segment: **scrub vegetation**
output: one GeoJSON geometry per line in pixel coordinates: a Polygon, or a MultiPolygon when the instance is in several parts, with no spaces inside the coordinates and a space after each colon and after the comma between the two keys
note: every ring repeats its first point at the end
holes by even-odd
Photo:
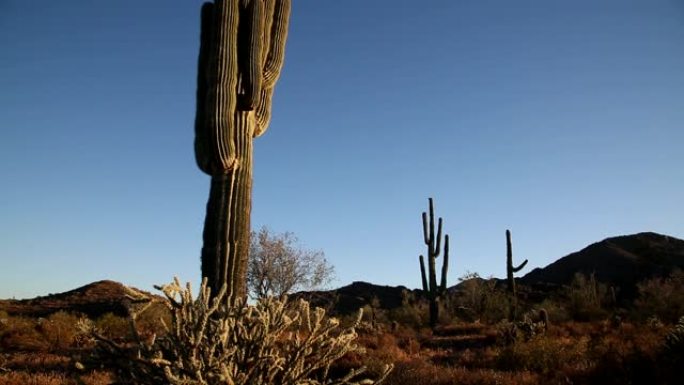
{"type": "MultiPolygon", "coordinates": [[[[638,295],[633,301],[619,305],[612,303],[610,291],[590,276],[577,275],[573,281],[540,302],[529,301],[523,294],[518,302],[519,321],[509,322],[509,294],[505,282],[481,278],[473,272],[461,278],[461,283],[440,304],[440,319],[433,329],[429,325],[429,298],[420,295],[393,309],[383,309],[377,302],[364,305],[361,319],[358,313],[328,317],[323,310],[311,308],[298,298],[284,301],[269,296],[254,306],[240,306],[231,310],[224,323],[212,324],[210,311],[227,311],[212,307],[205,285],[196,299],[177,282],[161,287],[166,296],[142,296],[139,291],[132,291],[131,298],[145,299],[129,303],[133,318],[109,313],[94,317],[59,310],[41,318],[0,312],[0,384],[83,384],[144,383],[131,378],[149,373],[160,378],[156,383],[175,383],[164,378],[166,372],[191,384],[230,383],[210,380],[209,369],[216,370],[218,380],[222,367],[246,380],[250,367],[259,368],[250,375],[264,383],[334,383],[351,374],[346,383],[369,383],[386,375],[385,384],[672,384],[679,378],[678,369],[684,362],[684,320],[674,316],[676,310],[684,308],[684,273],[676,271],[669,276],[645,280],[638,285],[638,295]],[[239,355],[224,341],[265,352],[263,361],[250,361],[246,355],[239,355]],[[284,381],[286,368],[301,370],[307,366],[312,379],[308,382],[284,381]],[[308,364],[295,364],[291,349],[308,344],[308,364]],[[232,358],[221,365],[212,366],[206,349],[232,358]],[[196,378],[193,370],[178,371],[180,367],[204,367],[205,382],[196,378]],[[199,324],[192,320],[208,320],[207,332],[186,327],[199,324]],[[202,347],[192,344],[202,332],[210,341],[202,347]],[[134,354],[128,362],[121,361],[117,354],[134,354]],[[175,329],[170,325],[185,325],[186,329],[175,329]],[[296,339],[300,345],[288,344],[296,339]]],[[[522,285],[518,288],[522,295],[527,289],[522,285]]]]}

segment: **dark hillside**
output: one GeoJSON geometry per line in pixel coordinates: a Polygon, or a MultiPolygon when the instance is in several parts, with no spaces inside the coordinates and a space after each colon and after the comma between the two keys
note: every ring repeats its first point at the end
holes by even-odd
{"type": "Polygon", "coordinates": [[[321,291],[301,292],[293,294],[290,298],[302,298],[307,300],[314,306],[322,307],[327,309],[333,314],[350,314],[356,312],[360,308],[366,305],[373,305],[383,309],[391,309],[399,307],[405,302],[410,302],[417,298],[419,294],[417,290],[410,290],[403,286],[384,286],[358,281],[348,285],[337,289],[326,291],[321,291]]]}
{"type": "Polygon", "coordinates": [[[77,313],[81,313],[95,318],[107,313],[113,313],[124,317],[127,313],[126,308],[127,299],[124,285],[114,281],[104,280],[91,283],[82,287],[62,293],[21,300],[0,300],[0,309],[11,315],[19,315],[35,317],[43,317],[61,310],[77,313]]]}
{"type": "MultiPolygon", "coordinates": [[[[531,288],[539,301],[551,290],[570,283],[576,273],[595,274],[597,280],[620,288],[623,295],[633,296],[637,283],[649,277],[667,275],[675,269],[684,269],[684,240],[664,235],[649,232],[608,238],[562,258],[543,268],[537,268],[517,280],[522,284],[531,288]]],[[[67,292],[22,300],[0,300],[0,309],[12,315],[42,317],[60,310],[85,314],[94,318],[109,312],[119,315],[125,315],[128,301],[123,283],[105,280],[92,283],[67,292]]],[[[421,290],[412,290],[402,286],[385,286],[364,282],[355,282],[349,285],[333,290],[294,293],[291,298],[306,298],[315,306],[326,308],[334,314],[351,314],[366,305],[388,310],[421,302],[421,290]]],[[[457,293],[461,288],[462,283],[450,287],[449,292],[457,293]]],[[[522,286],[522,296],[527,297],[530,291],[522,286]]]]}
{"type": "Polygon", "coordinates": [[[561,285],[570,283],[576,273],[595,274],[596,280],[621,288],[625,294],[633,294],[637,283],[649,277],[667,275],[675,269],[684,269],[684,241],[670,236],[648,232],[609,238],[591,245],[577,252],[568,255],[543,268],[536,268],[519,280],[524,284],[529,285],[548,284],[561,285]]]}

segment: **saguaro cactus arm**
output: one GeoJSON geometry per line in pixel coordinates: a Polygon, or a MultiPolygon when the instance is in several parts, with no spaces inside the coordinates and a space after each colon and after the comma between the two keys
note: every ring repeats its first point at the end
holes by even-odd
{"type": "Polygon", "coordinates": [[[424,259],[423,255],[420,255],[419,258],[421,273],[421,278],[423,291],[428,292],[428,283],[427,281],[425,268],[424,259]]]}
{"type": "Polygon", "coordinates": [[[239,55],[242,62],[242,75],[243,87],[242,108],[247,111],[254,110],[258,104],[261,96],[262,82],[263,77],[262,70],[263,64],[262,57],[264,54],[264,45],[265,5],[263,1],[255,0],[251,0],[243,12],[246,22],[243,31],[245,43],[244,45],[245,51],[239,55]]]}
{"type": "Polygon", "coordinates": [[[528,261],[526,260],[517,267],[512,267],[512,271],[515,273],[516,273],[523,269],[527,263],[528,261]]]}
{"type": "Polygon", "coordinates": [[[217,0],[213,3],[205,3],[202,8],[202,20],[199,58],[198,63],[197,113],[195,125],[195,150],[198,166],[209,175],[216,175],[234,167],[237,159],[236,146],[240,134],[236,132],[234,111],[255,111],[256,124],[251,128],[250,137],[261,136],[267,129],[270,119],[273,89],[282,69],[292,0],[217,0]]]}
{"type": "Polygon", "coordinates": [[[234,140],[235,133],[234,117],[237,101],[238,66],[237,57],[238,50],[237,39],[239,12],[239,1],[226,0],[213,3],[205,3],[202,7],[200,46],[198,66],[197,107],[195,125],[195,152],[197,164],[201,170],[210,175],[218,175],[232,168],[237,157],[234,140]]]}
{"type": "Polygon", "coordinates": [[[262,58],[263,62],[262,83],[261,97],[256,108],[256,124],[253,136],[256,137],[261,136],[267,129],[270,122],[272,97],[274,86],[280,75],[284,62],[284,51],[288,30],[289,18],[291,6],[291,0],[284,0],[280,1],[268,0],[266,3],[266,15],[269,16],[264,26],[265,30],[271,33],[264,33],[264,47],[268,48],[262,58]]]}
{"type": "Polygon", "coordinates": [[[272,15],[267,23],[268,33],[264,34],[265,46],[269,47],[268,53],[263,56],[264,61],[263,72],[263,87],[266,89],[272,89],[279,77],[284,63],[284,54],[285,44],[288,32],[289,19],[291,4],[290,0],[277,1],[267,0],[268,15],[272,15]]]}

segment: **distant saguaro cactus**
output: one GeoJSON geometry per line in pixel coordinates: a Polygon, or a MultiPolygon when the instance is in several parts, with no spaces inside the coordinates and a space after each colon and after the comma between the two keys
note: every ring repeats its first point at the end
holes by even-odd
{"type": "Polygon", "coordinates": [[[441,273],[441,281],[439,285],[437,284],[436,271],[436,259],[440,253],[440,244],[442,236],[442,218],[438,218],[438,228],[437,235],[435,238],[434,225],[434,219],[433,200],[429,197],[429,224],[428,221],[428,214],[423,211],[422,216],[424,240],[427,247],[428,268],[429,278],[426,275],[424,258],[422,254],[419,257],[423,290],[426,294],[429,300],[430,312],[430,323],[431,327],[435,327],[438,321],[439,311],[438,300],[446,294],[449,251],[449,235],[444,235],[444,258],[441,273]]]}
{"type": "Polygon", "coordinates": [[[198,63],[197,96],[194,145],[197,164],[201,170],[211,176],[211,185],[203,234],[203,246],[201,256],[202,273],[213,293],[218,293],[223,284],[227,284],[227,301],[231,302],[246,294],[246,271],[250,232],[253,139],[265,132],[270,121],[272,94],[283,64],[291,0],[216,0],[202,5],[200,47],[198,63]]]}
{"type": "Polygon", "coordinates": [[[517,303],[517,292],[514,274],[518,272],[523,269],[526,264],[529,263],[527,259],[515,268],[513,265],[512,244],[511,239],[511,234],[509,230],[506,230],[507,256],[507,278],[508,290],[511,296],[511,302],[509,316],[509,320],[513,321],[516,317],[517,303]]]}

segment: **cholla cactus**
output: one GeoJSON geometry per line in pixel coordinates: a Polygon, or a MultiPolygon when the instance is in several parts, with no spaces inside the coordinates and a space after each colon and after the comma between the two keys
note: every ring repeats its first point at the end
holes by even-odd
{"type": "Polygon", "coordinates": [[[172,324],[167,326],[167,334],[151,342],[138,344],[134,352],[110,341],[103,341],[102,349],[110,357],[117,357],[112,363],[122,369],[116,373],[125,384],[220,385],[263,385],[272,384],[295,385],[313,385],[376,384],[383,380],[392,368],[387,366],[379,379],[373,380],[361,377],[365,368],[353,370],[342,378],[328,378],[328,370],[333,363],[347,353],[363,350],[355,342],[357,335],[354,328],[340,330],[337,319],[325,317],[325,310],[318,308],[311,310],[307,302],[301,300],[295,308],[287,306],[284,299],[265,298],[252,307],[242,303],[237,306],[225,305],[226,286],[214,297],[204,279],[197,298],[193,300],[191,287],[188,283],[184,289],[176,278],[172,283],[158,288],[165,294],[172,313],[172,324]]]}
{"type": "Polygon", "coordinates": [[[547,325],[542,321],[536,322],[526,317],[521,321],[509,322],[505,322],[499,325],[498,330],[498,338],[501,343],[506,346],[513,345],[521,341],[529,341],[538,336],[546,335],[547,325]]]}
{"type": "Polygon", "coordinates": [[[667,351],[671,353],[676,353],[680,355],[684,354],[684,316],[681,316],[670,332],[666,335],[665,344],[664,344],[667,351]]]}

